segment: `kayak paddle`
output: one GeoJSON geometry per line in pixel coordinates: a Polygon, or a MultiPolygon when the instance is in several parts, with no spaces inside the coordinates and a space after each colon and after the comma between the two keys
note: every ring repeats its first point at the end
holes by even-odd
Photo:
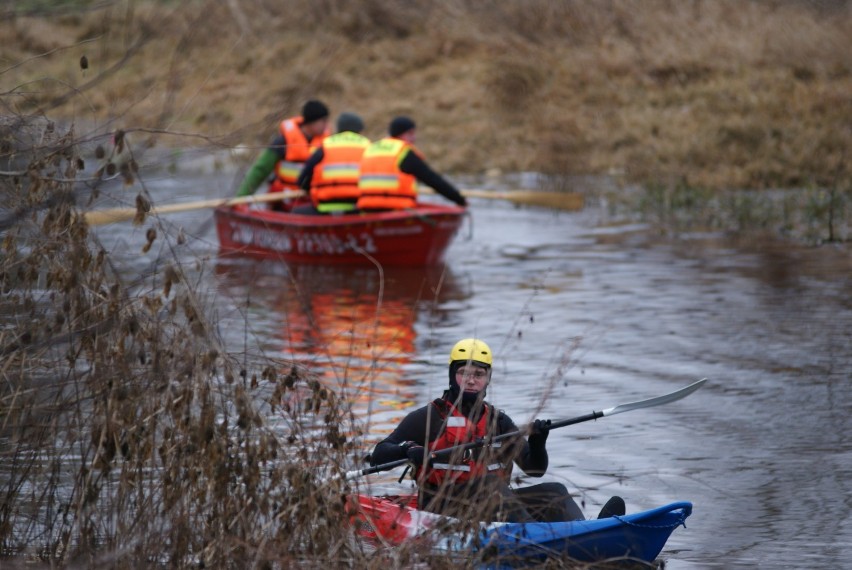
{"type": "MultiPolygon", "coordinates": [[[[684,398],[697,390],[706,383],[707,377],[685,387],[668,394],[634,402],[627,403],[573,418],[551,422],[549,430],[630,411],[667,404],[684,398]]],[[[479,440],[433,452],[429,455],[434,458],[451,454],[459,450],[465,450],[483,447],[491,443],[525,434],[530,426],[525,429],[510,432],[485,440],[479,440]]],[[[345,480],[351,480],[366,475],[393,469],[410,461],[406,458],[360,470],[350,471],[345,474],[345,480]]]]}

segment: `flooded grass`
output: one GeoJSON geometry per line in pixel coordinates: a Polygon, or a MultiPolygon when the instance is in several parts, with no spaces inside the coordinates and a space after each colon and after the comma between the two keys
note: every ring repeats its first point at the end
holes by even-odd
{"type": "Polygon", "coordinates": [[[616,192],[604,190],[594,192],[612,220],[631,220],[649,222],[659,233],[672,236],[700,232],[721,232],[745,236],[758,234],[770,239],[787,239],[811,245],[847,242],[852,238],[852,189],[824,188],[811,187],[787,190],[718,190],[694,186],[682,182],[671,184],[658,183],[621,189],[616,192]]]}

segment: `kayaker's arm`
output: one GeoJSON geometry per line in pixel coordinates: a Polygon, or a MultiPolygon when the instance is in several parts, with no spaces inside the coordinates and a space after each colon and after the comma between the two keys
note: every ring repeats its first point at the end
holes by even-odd
{"type": "Polygon", "coordinates": [[[297,181],[297,185],[306,192],[310,191],[313,173],[315,166],[324,158],[324,151],[322,147],[313,153],[305,163],[301,171],[297,181]]]}
{"type": "Polygon", "coordinates": [[[371,455],[370,462],[372,466],[393,462],[407,457],[407,448],[400,445],[406,442],[411,442],[424,447],[437,436],[437,432],[440,426],[440,419],[433,406],[429,404],[412,412],[405,417],[391,434],[377,445],[371,455]]]}
{"type": "Polygon", "coordinates": [[[278,135],[272,142],[258,157],[249,169],[240,186],[237,192],[237,196],[243,196],[252,195],[261,184],[273,173],[276,164],[284,155],[286,143],[282,135],[278,135]]]}
{"type": "MultiPolygon", "coordinates": [[[[526,475],[533,477],[542,477],[549,466],[549,459],[545,444],[546,437],[543,439],[539,437],[531,436],[528,441],[520,437],[506,446],[513,451],[515,463],[523,470],[526,475]]],[[[517,427],[508,415],[501,411],[498,417],[498,429],[500,434],[510,433],[518,431],[517,427]]]]}
{"type": "Polygon", "coordinates": [[[409,150],[403,159],[400,164],[400,170],[415,177],[420,182],[432,188],[438,193],[460,206],[464,207],[468,206],[466,200],[456,188],[441,176],[430,168],[416,153],[409,150]]]}

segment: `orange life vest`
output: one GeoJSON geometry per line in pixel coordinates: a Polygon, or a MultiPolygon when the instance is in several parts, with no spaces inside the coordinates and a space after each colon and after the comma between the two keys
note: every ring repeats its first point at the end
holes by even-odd
{"type": "MultiPolygon", "coordinates": [[[[487,465],[477,459],[477,450],[470,450],[464,454],[463,458],[447,455],[435,459],[430,469],[425,463],[416,479],[437,486],[447,483],[463,483],[475,478],[491,474],[507,477],[505,465],[495,460],[487,465]]],[[[444,400],[435,400],[434,404],[443,418],[442,426],[443,430],[437,438],[428,445],[431,452],[467,443],[486,436],[490,414],[497,411],[486,404],[477,423],[472,422],[456,408],[444,400]]],[[[497,442],[493,447],[500,447],[497,442]]]]}
{"type": "Polygon", "coordinates": [[[322,144],[324,158],[315,166],[311,182],[311,200],[319,212],[354,210],[360,194],[359,185],[359,165],[365,150],[370,144],[369,139],[359,134],[349,131],[345,131],[326,138],[322,144]]]}
{"type": "Polygon", "coordinates": [[[357,204],[358,209],[373,210],[396,210],[416,207],[417,185],[415,177],[401,171],[399,165],[409,150],[421,156],[415,147],[400,139],[389,137],[373,143],[365,150],[361,161],[359,183],[360,197],[357,204]]]}
{"type": "Polygon", "coordinates": [[[297,181],[303,165],[311,155],[322,143],[327,134],[316,136],[308,140],[301,129],[304,119],[300,116],[283,120],[280,124],[280,131],[285,140],[285,155],[275,166],[275,178],[270,185],[269,192],[280,192],[286,190],[298,190],[297,181]]]}

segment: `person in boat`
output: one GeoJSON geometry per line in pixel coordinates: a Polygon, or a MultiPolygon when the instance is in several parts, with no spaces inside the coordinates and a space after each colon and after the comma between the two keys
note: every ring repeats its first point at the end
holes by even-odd
{"type": "MultiPolygon", "coordinates": [[[[329,108],[319,100],[309,100],[304,104],[300,115],[285,119],[280,123],[278,132],[271,143],[258,157],[248,171],[237,192],[237,196],[245,196],[253,194],[264,180],[273,175],[268,192],[282,192],[286,190],[299,190],[297,180],[303,165],[321,144],[327,135],[329,108]]],[[[284,205],[280,202],[271,202],[271,208],[277,210],[285,209],[284,205]]]]}
{"type": "Polygon", "coordinates": [[[364,121],[355,113],[342,113],[337,120],[335,134],[325,138],[319,149],[314,152],[304,165],[297,181],[300,188],[310,193],[311,204],[294,208],[292,212],[303,214],[337,214],[354,212],[360,193],[358,186],[359,166],[364,151],[370,143],[369,139],[361,134],[364,129],[364,121]]]}
{"type": "Polygon", "coordinates": [[[463,207],[467,205],[466,200],[456,188],[429,167],[420,151],[414,147],[416,136],[416,123],[407,116],[397,116],[389,123],[388,136],[373,143],[365,150],[360,165],[358,209],[364,211],[381,211],[413,208],[417,206],[417,182],[422,183],[456,204],[463,207]]]}
{"type": "MultiPolygon", "coordinates": [[[[449,387],[441,397],[407,415],[389,436],[377,444],[370,457],[371,465],[379,465],[407,458],[414,469],[414,476],[418,486],[418,509],[468,520],[523,522],[549,522],[583,520],[584,515],[563,484],[555,482],[512,488],[510,484],[513,462],[530,477],[541,477],[547,469],[549,460],[546,448],[549,421],[537,420],[532,424],[527,439],[521,435],[475,449],[446,455],[433,455],[435,451],[478,440],[519,431],[512,419],[504,412],[484,400],[491,379],[493,356],[487,344],[480,339],[468,338],[458,342],[451,350],[449,368],[449,387]]],[[[624,500],[614,496],[604,506],[598,518],[625,514],[624,500]]]]}

